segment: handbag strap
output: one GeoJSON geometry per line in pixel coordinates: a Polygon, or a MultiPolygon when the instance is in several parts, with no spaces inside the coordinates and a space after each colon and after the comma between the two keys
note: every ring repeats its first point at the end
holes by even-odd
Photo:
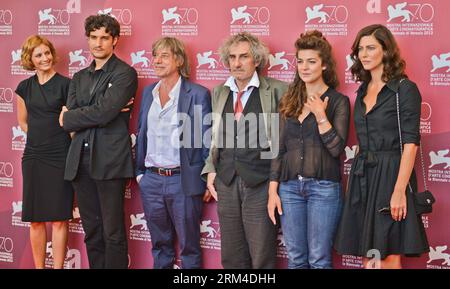
{"type": "MultiPolygon", "coordinates": [[[[396,97],[396,103],[397,117],[399,133],[400,146],[401,156],[403,153],[403,146],[401,130],[400,112],[399,103],[399,94],[397,90],[396,97]]],[[[422,173],[424,186],[425,192],[427,189],[426,177],[425,173],[424,162],[422,147],[421,140],[419,143],[420,158],[421,160],[422,173]]],[[[409,181],[408,182],[408,186],[411,193],[413,193],[413,191],[409,181]]],[[[399,83],[400,83],[405,79],[401,79],[399,83]]]]}

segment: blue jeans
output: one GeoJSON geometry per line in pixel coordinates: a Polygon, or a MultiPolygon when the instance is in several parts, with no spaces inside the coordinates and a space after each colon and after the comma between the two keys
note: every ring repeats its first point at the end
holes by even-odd
{"type": "Polygon", "coordinates": [[[153,269],[172,269],[175,261],[175,239],[177,239],[180,249],[180,254],[181,264],[183,269],[197,269],[201,268],[200,227],[200,222],[203,204],[202,195],[185,195],[182,191],[180,175],[167,176],[161,176],[147,170],[139,183],[145,216],[152,241],[152,252],[154,264],[153,269]]]}
{"type": "Polygon", "coordinates": [[[343,200],[341,196],[341,187],[340,183],[312,178],[304,178],[300,176],[296,179],[281,183],[279,189],[279,195],[281,199],[283,213],[280,217],[283,234],[288,256],[288,268],[292,269],[309,268],[332,268],[332,247],[335,234],[341,213],[343,200]]]}

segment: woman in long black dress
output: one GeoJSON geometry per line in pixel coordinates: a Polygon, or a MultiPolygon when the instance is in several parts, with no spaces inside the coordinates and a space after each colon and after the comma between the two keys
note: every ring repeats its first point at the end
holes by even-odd
{"type": "Polygon", "coordinates": [[[35,268],[44,268],[46,249],[46,222],[52,222],[52,253],[54,261],[54,268],[62,268],[64,263],[68,230],[68,220],[72,218],[73,191],[71,185],[63,179],[66,155],[70,144],[70,136],[59,125],[58,119],[62,107],[66,102],[70,80],[56,72],[53,67],[56,59],[55,49],[51,42],[40,36],[34,35],[27,38],[23,45],[21,57],[23,67],[28,70],[36,70],[35,75],[20,82],[16,90],[17,95],[18,121],[21,128],[27,135],[27,141],[22,160],[23,188],[23,202],[22,221],[31,222],[30,237],[35,268]]]}
{"type": "Polygon", "coordinates": [[[352,46],[352,57],[355,62],[351,70],[357,81],[361,81],[354,107],[354,122],[359,144],[358,151],[351,168],[348,191],[345,198],[343,213],[339,227],[335,247],[338,253],[363,256],[363,263],[366,268],[373,265],[383,268],[401,268],[401,256],[416,256],[428,251],[428,244],[421,217],[416,214],[411,194],[407,189],[408,183],[416,187],[415,174],[413,170],[415,158],[420,139],[419,127],[421,104],[421,96],[416,84],[408,79],[405,73],[405,63],[400,56],[399,49],[392,34],[384,25],[372,25],[362,29],[358,34],[352,46]],[[398,93],[403,153],[400,152],[400,141],[397,117],[396,94],[398,93]],[[379,263],[369,262],[368,256],[380,259],[379,263]]]}

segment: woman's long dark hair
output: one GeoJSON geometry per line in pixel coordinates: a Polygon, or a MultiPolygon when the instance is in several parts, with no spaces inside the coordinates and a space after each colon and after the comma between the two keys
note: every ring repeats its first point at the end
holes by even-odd
{"type": "Polygon", "coordinates": [[[364,69],[361,62],[358,57],[359,47],[361,37],[373,35],[382,46],[384,52],[382,61],[384,66],[382,77],[382,81],[387,82],[393,79],[407,78],[405,71],[406,64],[400,55],[400,50],[393,35],[388,28],[380,24],[375,24],[363,28],[358,33],[352,47],[351,59],[352,58],[354,62],[351,68],[352,75],[356,81],[360,81],[367,82],[371,80],[371,72],[364,69]]]}

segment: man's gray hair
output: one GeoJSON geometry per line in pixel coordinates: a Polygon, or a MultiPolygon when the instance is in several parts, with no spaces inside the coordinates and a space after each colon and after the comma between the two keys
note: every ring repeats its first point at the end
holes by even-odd
{"type": "Polygon", "coordinates": [[[240,42],[247,42],[250,46],[250,50],[254,60],[254,62],[259,64],[256,69],[258,73],[267,65],[268,59],[269,51],[266,45],[255,36],[248,32],[242,32],[235,35],[229,37],[222,45],[219,49],[220,56],[221,60],[225,66],[229,68],[229,64],[230,48],[231,46],[240,42]]]}

